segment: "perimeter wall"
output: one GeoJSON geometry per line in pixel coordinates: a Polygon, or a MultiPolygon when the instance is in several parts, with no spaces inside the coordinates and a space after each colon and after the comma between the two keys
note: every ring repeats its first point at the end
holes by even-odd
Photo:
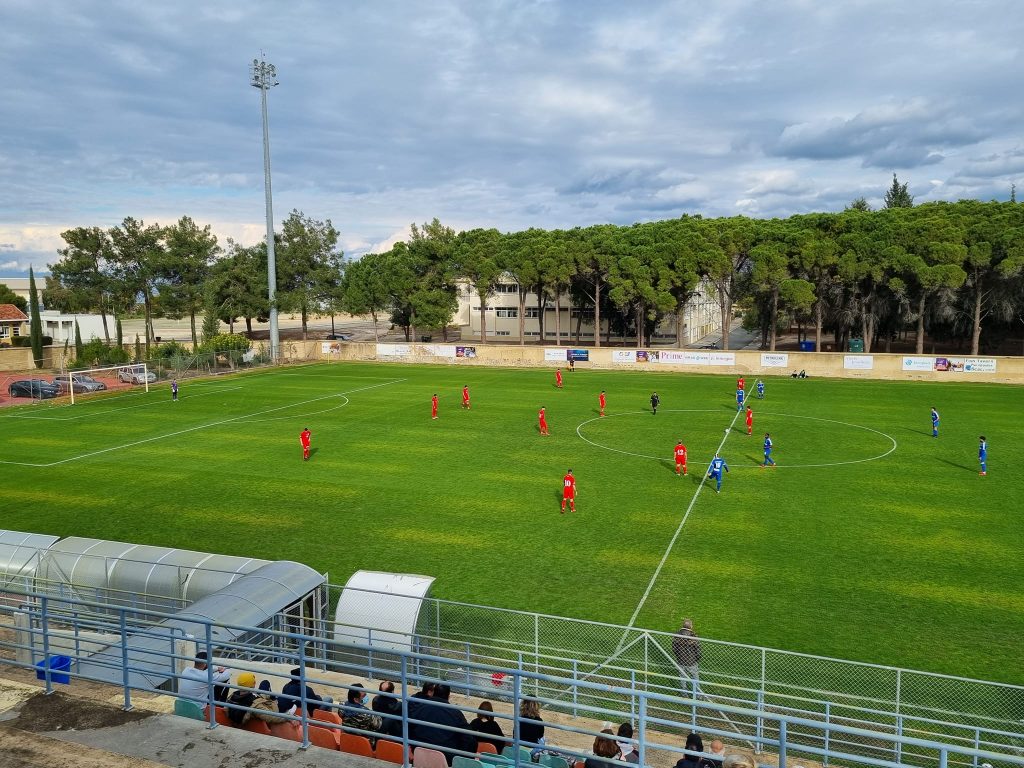
{"type": "Polygon", "coordinates": [[[408,344],[317,341],[292,344],[291,359],[338,361],[342,360],[521,367],[566,367],[570,353],[576,355],[578,369],[594,368],[756,376],[788,376],[803,369],[808,376],[875,379],[992,382],[1024,384],[1024,357],[980,357],[887,354],[847,354],[837,353],[698,350],[546,347],[507,345],[486,345],[408,344]]]}

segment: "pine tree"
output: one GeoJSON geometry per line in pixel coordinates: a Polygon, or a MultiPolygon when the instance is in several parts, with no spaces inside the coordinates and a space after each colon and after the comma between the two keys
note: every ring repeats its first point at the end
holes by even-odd
{"type": "Polygon", "coordinates": [[[29,282],[30,300],[30,342],[35,366],[40,369],[43,364],[43,338],[39,302],[33,270],[30,266],[29,282]]]}
{"type": "Polygon", "coordinates": [[[204,344],[208,343],[214,336],[218,335],[220,330],[219,321],[216,312],[212,306],[208,306],[205,312],[202,327],[202,335],[204,344]]]}
{"type": "Polygon", "coordinates": [[[913,197],[908,191],[908,183],[900,184],[896,175],[894,172],[892,185],[885,195],[885,208],[908,208],[913,207],[913,197]]]}
{"type": "Polygon", "coordinates": [[[76,361],[81,361],[83,357],[83,344],[79,324],[76,318],[74,325],[75,334],[74,338],[75,348],[75,357],[76,361]]]}
{"type": "Polygon", "coordinates": [[[116,321],[116,332],[115,330],[116,348],[119,349],[123,349],[123,335],[122,324],[120,318],[117,318],[116,321]]]}
{"type": "Polygon", "coordinates": [[[846,210],[855,210],[869,212],[872,210],[870,205],[864,196],[861,196],[854,199],[850,204],[846,206],[846,210]]]}

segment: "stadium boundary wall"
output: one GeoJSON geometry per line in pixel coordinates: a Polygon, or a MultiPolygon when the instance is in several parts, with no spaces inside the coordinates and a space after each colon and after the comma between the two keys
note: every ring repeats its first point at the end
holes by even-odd
{"type": "Polygon", "coordinates": [[[737,351],[648,348],[642,349],[500,345],[463,345],[353,342],[318,342],[298,342],[293,349],[294,359],[346,360],[509,367],[566,367],[570,351],[586,351],[586,360],[577,359],[576,367],[582,370],[586,368],[737,375],[762,377],[785,376],[801,371],[812,377],[907,380],[989,382],[1024,384],[1024,357],[975,357],[958,355],[848,354],[841,353],[737,351]]]}

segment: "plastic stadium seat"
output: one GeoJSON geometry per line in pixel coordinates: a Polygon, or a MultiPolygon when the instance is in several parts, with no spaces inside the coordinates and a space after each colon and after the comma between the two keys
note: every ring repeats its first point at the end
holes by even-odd
{"type": "Polygon", "coordinates": [[[448,768],[447,761],[443,753],[436,750],[424,747],[416,747],[414,751],[414,764],[415,768],[448,768]]]}
{"type": "Polygon", "coordinates": [[[340,751],[348,753],[373,758],[374,754],[373,748],[368,738],[359,735],[346,733],[342,732],[340,739],[340,751]]]}
{"type": "MultiPolygon", "coordinates": [[[[528,747],[519,747],[519,751],[520,755],[519,760],[519,764],[529,764],[532,762],[531,751],[528,747]]],[[[514,762],[516,753],[514,746],[507,746],[502,750],[501,755],[507,759],[514,762]]]]}
{"type": "Polygon", "coordinates": [[[308,736],[311,743],[316,746],[337,751],[340,747],[339,744],[338,731],[310,723],[308,726],[308,736]]]}
{"type": "Polygon", "coordinates": [[[205,720],[203,709],[195,702],[190,700],[178,698],[174,703],[174,714],[185,717],[198,720],[205,720]]]}
{"type": "Polygon", "coordinates": [[[301,729],[298,723],[293,721],[286,721],[288,722],[269,724],[269,730],[273,736],[294,741],[302,742],[302,736],[301,729]]]}
{"type": "Polygon", "coordinates": [[[501,768],[506,768],[513,764],[512,760],[496,753],[488,753],[478,753],[480,761],[484,763],[487,766],[497,766],[501,768]]]}
{"type": "Polygon", "coordinates": [[[539,763],[548,768],[569,768],[569,761],[565,758],[556,755],[546,754],[541,754],[539,758],[539,763]]]}
{"type": "Polygon", "coordinates": [[[311,714],[313,719],[330,723],[337,725],[342,725],[342,719],[336,712],[322,709],[318,709],[311,714]]]}
{"type": "Polygon", "coordinates": [[[484,763],[477,759],[465,757],[457,754],[453,759],[452,768],[484,768],[484,763]]]}
{"type": "Polygon", "coordinates": [[[413,763],[411,757],[406,761],[403,751],[402,745],[392,741],[382,739],[377,742],[375,753],[377,759],[386,761],[401,765],[413,763]]]}
{"type": "Polygon", "coordinates": [[[255,717],[251,717],[243,727],[244,730],[263,735],[272,735],[270,728],[266,722],[255,717]]]}
{"type": "Polygon", "coordinates": [[[491,743],[486,741],[478,741],[477,748],[477,753],[482,753],[497,754],[497,750],[495,746],[491,743]]]}

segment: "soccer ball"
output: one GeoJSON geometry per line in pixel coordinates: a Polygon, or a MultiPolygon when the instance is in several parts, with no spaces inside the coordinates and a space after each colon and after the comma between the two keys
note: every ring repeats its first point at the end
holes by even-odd
{"type": "Polygon", "coordinates": [[[730,432],[730,428],[725,428],[724,432],[727,434],[730,432]]]}

